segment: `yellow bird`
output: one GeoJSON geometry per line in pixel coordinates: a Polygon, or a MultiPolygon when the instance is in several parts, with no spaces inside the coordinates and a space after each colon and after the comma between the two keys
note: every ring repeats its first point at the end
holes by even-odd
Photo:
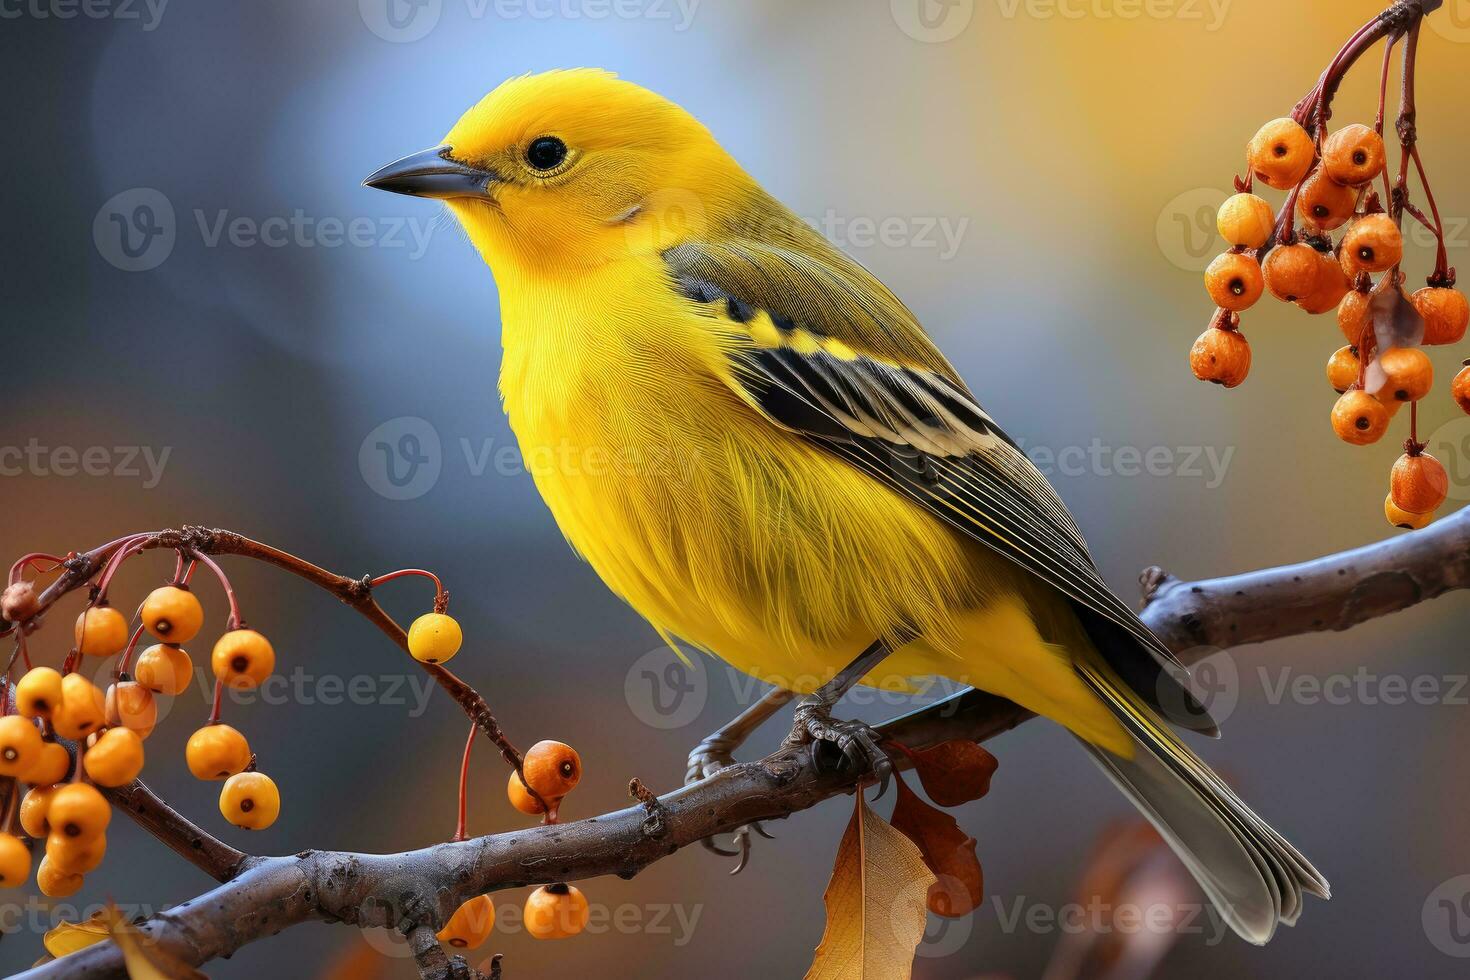
{"type": "MultiPolygon", "coordinates": [[[[837,677],[903,690],[940,675],[1002,696],[1066,726],[1166,837],[1237,933],[1258,944],[1300,913],[1303,891],[1327,897],[1327,882],[1175,736],[1164,721],[1215,734],[1209,715],[1181,688],[1185,670],[1126,604],[1107,589],[1060,497],[980,404],[909,311],[884,285],[763,190],[690,113],[658,95],[603,71],[582,68],[508,80],[464,114],[437,147],[392,163],[367,179],[368,186],[445,201],[495,275],[503,320],[502,402],[539,490],[571,545],[665,637],[680,637],[764,681],[805,695],[837,677]]],[[[797,710],[800,734],[873,747],[849,725],[831,722],[828,696],[797,710]]]]}

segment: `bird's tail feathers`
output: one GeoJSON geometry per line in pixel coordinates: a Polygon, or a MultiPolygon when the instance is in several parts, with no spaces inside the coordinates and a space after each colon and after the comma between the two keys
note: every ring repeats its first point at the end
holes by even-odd
{"type": "Polygon", "coordinates": [[[1301,912],[1304,892],[1328,899],[1329,883],[1300,853],[1245,804],[1206,763],[1185,746],[1149,708],[1106,667],[1084,661],[1077,664],[1079,676],[1111,710],[1140,748],[1128,759],[1079,739],[1107,775],[1153,824],[1192,873],[1229,926],[1244,939],[1262,945],[1271,938],[1278,923],[1293,925],[1301,912]]]}

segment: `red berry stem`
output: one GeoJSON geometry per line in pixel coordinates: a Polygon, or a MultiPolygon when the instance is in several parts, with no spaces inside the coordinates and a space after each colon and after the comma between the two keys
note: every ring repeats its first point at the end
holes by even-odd
{"type": "MultiPolygon", "coordinates": [[[[1437,244],[1436,268],[1428,281],[1431,286],[1451,286],[1455,283],[1454,271],[1448,267],[1448,259],[1442,219],[1421,159],[1416,142],[1409,150],[1434,221],[1432,228],[1436,236],[1437,244]]],[[[1414,213],[1424,222],[1422,213],[1415,209],[1414,213]]]]}
{"type": "Polygon", "coordinates": [[[128,644],[114,668],[113,675],[114,681],[118,681],[127,670],[132,656],[145,630],[144,626],[140,624],[134,631],[128,644]]]}
{"type": "Polygon", "coordinates": [[[462,758],[459,780],[458,805],[458,818],[455,834],[452,840],[457,843],[467,839],[467,810],[468,776],[472,750],[477,738],[479,730],[477,724],[471,723],[462,758]]]}
{"type": "Polygon", "coordinates": [[[51,554],[37,552],[26,555],[17,561],[11,568],[8,582],[13,585],[20,580],[24,570],[28,567],[33,568],[39,573],[49,572],[61,567],[65,559],[51,554]],[[48,562],[52,563],[51,568],[41,569],[37,563],[48,562]]]}
{"type": "Polygon", "coordinates": [[[145,534],[139,534],[125,540],[122,546],[112,555],[98,580],[96,595],[93,600],[93,605],[99,605],[105,602],[107,591],[116,572],[126,560],[146,550],[145,545],[149,536],[145,534]]]}
{"type": "Polygon", "coordinates": [[[438,576],[427,570],[414,568],[398,570],[369,580],[368,584],[370,588],[375,588],[379,585],[409,576],[417,576],[427,578],[433,582],[436,590],[434,605],[434,612],[443,614],[447,609],[448,603],[448,594],[438,576]]]}
{"type": "Polygon", "coordinates": [[[221,719],[222,707],[223,681],[217,678],[214,690],[212,708],[206,724],[211,725],[219,723],[221,719]]]}
{"type": "Polygon", "coordinates": [[[214,574],[220,583],[227,597],[230,608],[230,616],[226,625],[228,631],[242,628],[244,624],[237,597],[229,580],[220,566],[211,557],[196,549],[189,549],[191,558],[206,565],[214,574]]]}

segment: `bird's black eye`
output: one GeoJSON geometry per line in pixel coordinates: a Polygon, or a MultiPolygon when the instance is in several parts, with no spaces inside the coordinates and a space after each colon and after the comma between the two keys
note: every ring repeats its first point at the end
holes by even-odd
{"type": "Polygon", "coordinates": [[[564,142],[556,137],[544,136],[533,140],[526,152],[526,159],[529,165],[536,170],[547,171],[555,169],[565,160],[568,150],[564,142]]]}

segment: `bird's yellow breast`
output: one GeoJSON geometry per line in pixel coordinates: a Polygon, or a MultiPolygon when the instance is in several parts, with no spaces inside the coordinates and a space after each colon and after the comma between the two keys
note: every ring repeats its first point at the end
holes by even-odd
{"type": "Polygon", "coordinates": [[[910,622],[940,647],[956,616],[982,603],[985,595],[1025,589],[1004,563],[977,560],[976,547],[933,516],[842,460],[777,426],[745,402],[725,378],[729,344],[751,342],[717,314],[674,291],[656,262],[624,262],[567,280],[501,283],[505,351],[500,385],[511,424],[535,481],[565,536],[602,578],[660,631],[685,638],[757,677],[805,690],[828,679],[877,636],[910,622]]]}

